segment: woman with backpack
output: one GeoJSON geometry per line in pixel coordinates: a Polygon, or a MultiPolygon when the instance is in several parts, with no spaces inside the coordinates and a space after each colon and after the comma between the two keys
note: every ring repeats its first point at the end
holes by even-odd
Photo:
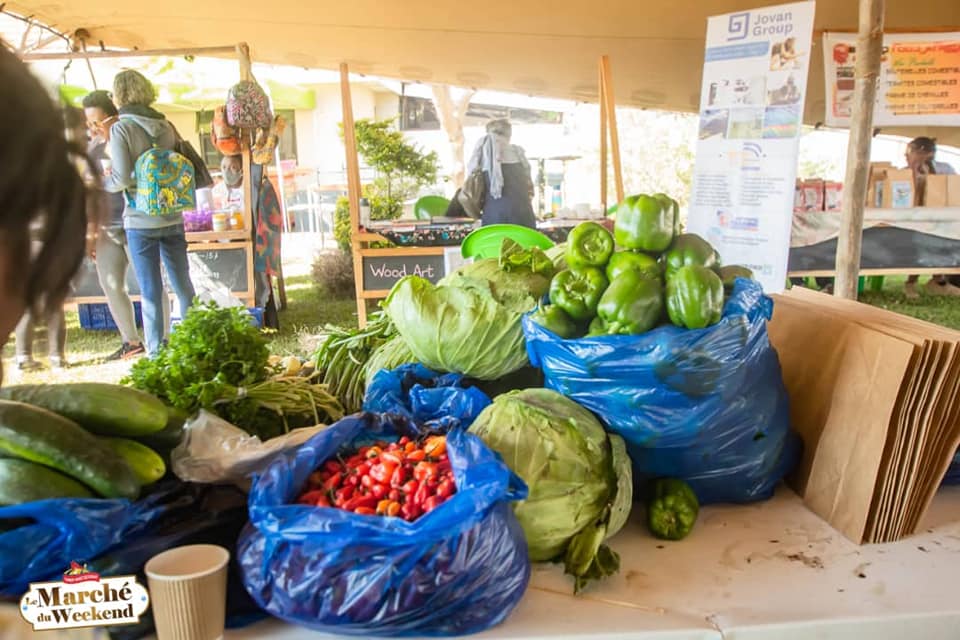
{"type": "Polygon", "coordinates": [[[156,98],[155,89],[148,79],[134,69],[119,72],[114,81],[114,99],[119,109],[119,120],[111,126],[108,149],[111,162],[111,173],[104,181],[107,192],[126,194],[126,204],[123,214],[123,225],[138,284],[141,292],[145,342],[148,356],[156,355],[164,336],[163,316],[164,292],[161,275],[161,262],[165,266],[171,287],[179,302],[181,318],[192,303],[195,293],[190,277],[182,212],[174,205],[186,200],[188,189],[192,200],[193,176],[171,174],[169,168],[177,166],[161,152],[175,150],[178,138],[176,131],[163,115],[151,107],[156,98]],[[148,200],[139,186],[156,184],[161,180],[166,181],[156,191],[154,198],[148,200]],[[156,164],[168,162],[160,171],[156,164]]]}

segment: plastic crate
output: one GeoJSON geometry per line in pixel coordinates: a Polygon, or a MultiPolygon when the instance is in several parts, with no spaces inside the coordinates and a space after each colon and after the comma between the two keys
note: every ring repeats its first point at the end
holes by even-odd
{"type": "MultiPolygon", "coordinates": [[[[82,329],[96,331],[119,331],[107,304],[103,303],[96,304],[82,304],[78,305],[78,310],[79,322],[82,329]]],[[[142,314],[140,302],[133,302],[136,327],[142,328],[142,314]]]]}

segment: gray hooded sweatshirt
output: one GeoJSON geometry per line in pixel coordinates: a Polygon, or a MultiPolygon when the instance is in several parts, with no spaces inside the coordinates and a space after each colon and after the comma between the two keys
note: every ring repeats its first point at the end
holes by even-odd
{"type": "Polygon", "coordinates": [[[164,149],[173,149],[177,139],[172,125],[165,119],[123,113],[110,129],[109,153],[111,161],[111,174],[105,181],[105,190],[111,193],[125,192],[129,194],[123,214],[124,229],[154,229],[183,224],[182,214],[175,214],[167,216],[154,216],[135,210],[130,203],[130,197],[135,197],[136,189],[135,165],[139,157],[153,146],[148,135],[156,139],[158,146],[164,149]]]}

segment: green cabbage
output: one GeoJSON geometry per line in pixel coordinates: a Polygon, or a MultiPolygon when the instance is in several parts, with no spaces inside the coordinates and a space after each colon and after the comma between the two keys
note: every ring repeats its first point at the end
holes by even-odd
{"type": "Polygon", "coordinates": [[[437,286],[418,276],[407,276],[396,283],[384,304],[386,311],[415,360],[434,370],[460,373],[483,380],[498,379],[525,366],[528,362],[521,322],[521,316],[536,307],[538,301],[549,289],[549,274],[531,272],[525,269],[502,270],[497,259],[490,258],[465,266],[446,277],[437,286]]]}
{"type": "Polygon", "coordinates": [[[626,522],[632,502],[632,470],[623,439],[607,432],[590,412],[557,392],[545,389],[527,389],[501,395],[477,417],[470,430],[501,455],[508,466],[526,482],[529,488],[528,499],[514,504],[514,510],[525,533],[531,561],[564,559],[567,572],[575,576],[577,591],[589,580],[610,575],[619,569],[619,557],[601,543],[622,528],[626,522]]]}
{"type": "Polygon", "coordinates": [[[413,363],[415,359],[404,341],[398,334],[374,349],[365,367],[365,381],[368,388],[375,374],[383,369],[392,370],[404,364],[413,363]]]}

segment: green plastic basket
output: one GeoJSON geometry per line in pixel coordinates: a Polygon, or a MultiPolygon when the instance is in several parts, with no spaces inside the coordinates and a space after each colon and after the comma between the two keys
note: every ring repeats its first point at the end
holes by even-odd
{"type": "Polygon", "coordinates": [[[444,216],[449,206],[450,202],[448,199],[441,196],[429,195],[418,199],[414,205],[414,214],[416,219],[421,220],[430,220],[431,218],[444,216]]]}
{"type": "Polygon", "coordinates": [[[498,257],[503,239],[510,238],[525,248],[537,247],[544,250],[554,247],[554,242],[547,236],[540,232],[520,225],[504,224],[496,224],[479,228],[469,234],[463,241],[461,245],[461,253],[464,258],[476,258],[480,259],[498,257]]]}

